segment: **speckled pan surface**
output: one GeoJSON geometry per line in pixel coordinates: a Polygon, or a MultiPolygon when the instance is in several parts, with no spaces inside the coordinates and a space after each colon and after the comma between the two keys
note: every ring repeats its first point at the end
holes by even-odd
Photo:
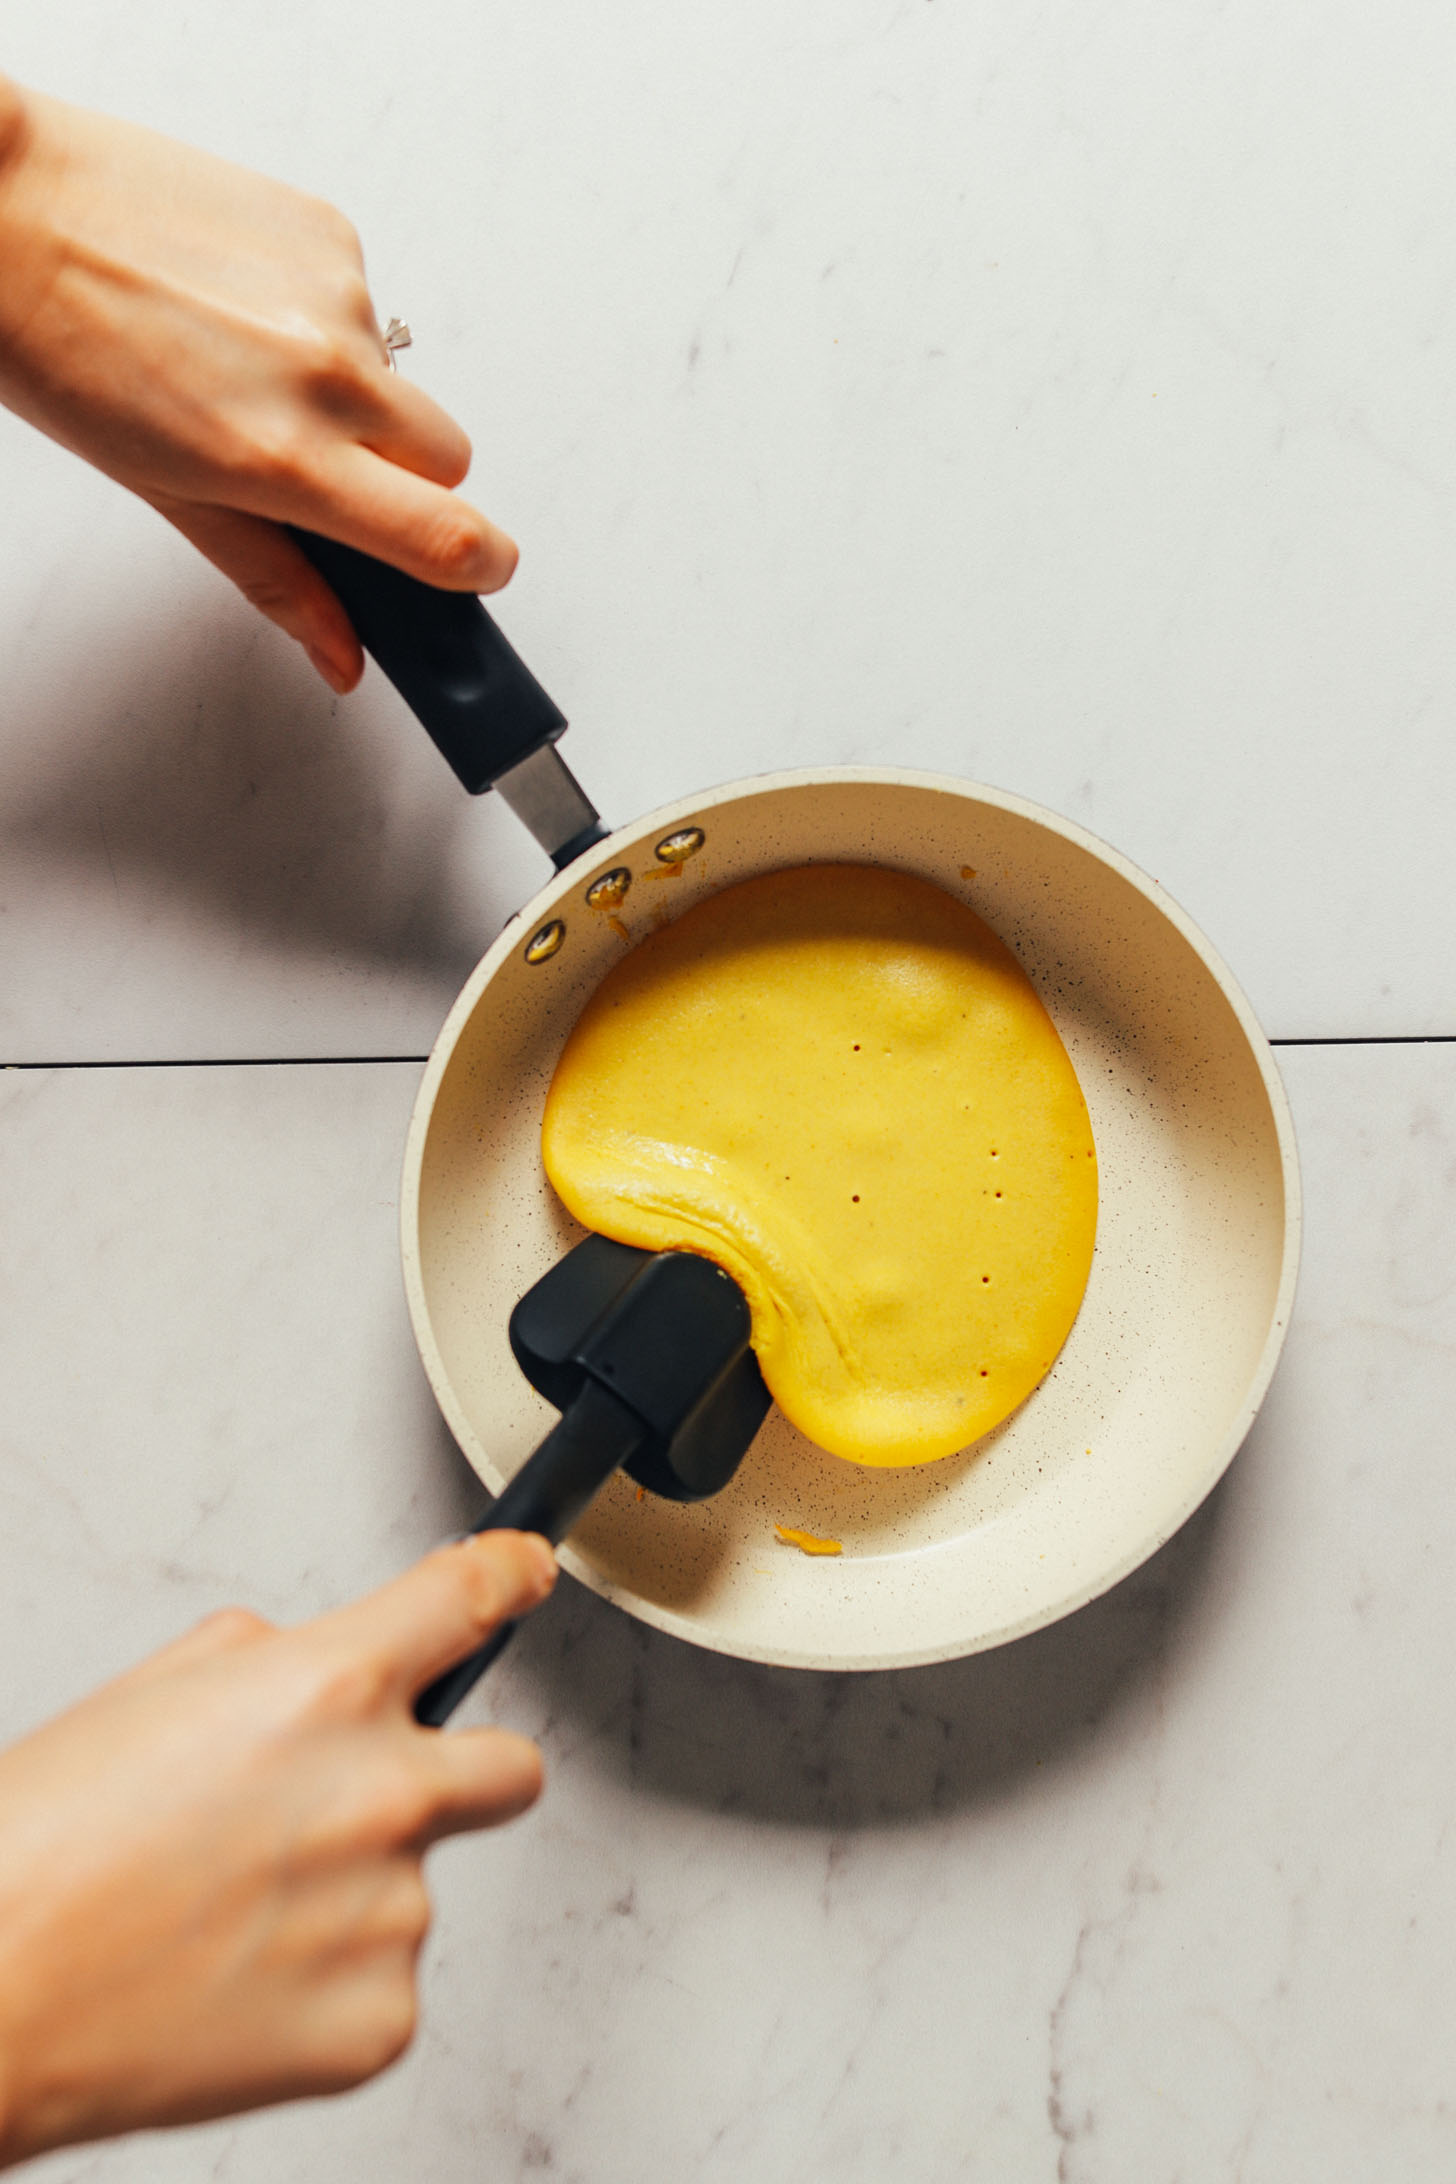
{"type": "Polygon", "coordinates": [[[624,827],[526,905],[477,967],[445,1025],[422,1081],[406,1148],[401,1242],[409,1306],[426,1371],[456,1438],[488,1487],[498,1492],[556,1416],[515,1368],[506,1327],[515,1300],[580,1233],[545,1183],[538,1146],[542,1106],[557,1056],[582,1004],[625,945],[703,894],[760,871],[811,861],[868,861],[915,872],[969,901],[1016,951],[1056,1022],[1084,1085],[1099,1150],[1101,1201],[1094,1268],[1078,1321],[1053,1371],[1012,1418],[965,1453],[907,1472],[866,1471],[818,1452],[773,1412],[728,1491],[695,1509],[645,1500],[619,1475],[561,1554],[571,1573],[645,1621],[717,1651],[803,1668],[868,1669],[958,1657],[1042,1627],[1096,1596],[1148,1557],[1201,1502],[1238,1449],[1266,1389],[1288,1324],[1298,1259],[1299,1190],[1292,1124],[1272,1056],[1243,995],[1206,940],[1154,882],[1073,823],[998,791],[935,776],[850,769],[737,782],[624,827]],[[841,1558],[809,1558],[775,1541],[775,1522],[842,1540],[841,1558]],[[587,890],[616,867],[634,876],[619,909],[589,907],[587,890]],[[672,875],[655,845],[693,826],[704,846],[672,875]],[[555,952],[528,962],[528,943],[558,920],[566,932],[555,952]]]}

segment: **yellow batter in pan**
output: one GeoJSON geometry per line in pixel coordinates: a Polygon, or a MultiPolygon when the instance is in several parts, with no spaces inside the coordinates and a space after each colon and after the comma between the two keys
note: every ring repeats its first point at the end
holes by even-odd
{"type": "Polygon", "coordinates": [[[633,950],[598,988],[568,1040],[547,1099],[542,1143],[548,1175],[567,1207],[587,1227],[638,1247],[699,1250],[733,1274],[750,1302],[754,1347],[768,1385],[787,1417],[825,1450],[867,1465],[903,1465],[939,1459],[983,1435],[1024,1399],[1051,1366],[1075,1319],[1091,1267],[1097,1212],[1097,1166],[1089,1118],[1072,1065],[1048,1015],[1010,951],[968,907],[922,879],[882,868],[817,864],[760,876],[705,899],[633,950]]]}

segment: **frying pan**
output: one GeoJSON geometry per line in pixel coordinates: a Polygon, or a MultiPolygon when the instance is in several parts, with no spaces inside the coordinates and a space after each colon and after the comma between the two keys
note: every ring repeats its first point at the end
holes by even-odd
{"type": "Polygon", "coordinates": [[[1291,1117],[1270,1049],[1241,990],[1205,937],[1157,883],[1078,825],[1004,791],[925,773],[857,768],[777,774],[715,788],[608,833],[553,751],[565,723],[474,600],[436,593],[328,542],[303,539],[366,643],[471,787],[499,786],[562,867],[505,927],[455,1001],[425,1070],[407,1137],[401,1203],[402,1271],[424,1369],[456,1440],[488,1488],[499,1494],[554,1418],[514,1365],[506,1330],[516,1300],[583,1235],[547,1185],[540,1157],[541,1110],[557,1058],[579,1011],[626,946],[709,893],[764,871],[816,861],[880,864],[912,873],[969,902],[1015,951],[1053,1018],[1081,1079],[1098,1147],[1101,1198],[1092,1276],[1074,1329],[1049,1376],[1008,1420],[964,1453],[908,1470],[864,1469],[823,1454],[772,1411],[729,1487],[692,1507],[655,1499],[618,1473],[560,1551],[564,1568],[642,1621],[715,1651],[796,1667],[855,1671],[955,1658],[1032,1632],[1093,1599],[1156,1551],[1204,1499],[1240,1446],[1268,1386],[1288,1324],[1299,1255],[1299,1181],[1291,1117]],[[810,1558],[776,1541],[775,1524],[841,1541],[842,1555],[810,1558]],[[461,724],[472,712],[489,724],[485,759],[461,724]]]}

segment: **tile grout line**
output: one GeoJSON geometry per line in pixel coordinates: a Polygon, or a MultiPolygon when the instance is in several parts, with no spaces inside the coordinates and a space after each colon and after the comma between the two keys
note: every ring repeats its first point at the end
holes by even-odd
{"type": "Polygon", "coordinates": [[[69,1070],[226,1068],[230,1067],[341,1066],[423,1064],[429,1059],[428,1053],[395,1055],[391,1054],[208,1057],[195,1059],[175,1057],[89,1060],[34,1061],[0,1063],[0,1069],[23,1071],[69,1070]]]}
{"type": "MultiPolygon", "coordinates": [[[[150,1058],[6,1062],[0,1069],[19,1071],[187,1069],[194,1068],[381,1066],[425,1065],[429,1054],[392,1054],[245,1056],[194,1058],[150,1058]]],[[[1270,1037],[1269,1044],[1275,1049],[1456,1044],[1456,1033],[1284,1037],[1270,1037]]]]}
{"type": "Polygon", "coordinates": [[[1308,1037],[1270,1037],[1269,1044],[1277,1048],[1450,1044],[1456,1044],[1456,1034],[1390,1034],[1380,1035],[1312,1036],[1308,1037]]]}

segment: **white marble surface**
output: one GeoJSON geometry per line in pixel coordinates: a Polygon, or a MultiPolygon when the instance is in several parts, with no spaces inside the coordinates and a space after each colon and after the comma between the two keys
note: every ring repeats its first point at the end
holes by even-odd
{"type": "MultiPolygon", "coordinates": [[[[439,1853],[423,2035],[405,2064],[361,2095],[180,2135],[54,2157],[34,2173],[57,2184],[311,2184],[561,2177],[563,2184],[883,2184],[1128,2184],[1345,2184],[1377,2175],[1441,2184],[1456,2170],[1448,2036],[1456,1999],[1455,1749],[1447,1667],[1456,1638],[1450,1420],[1456,1407],[1456,1049],[1436,1046],[1294,1051],[1285,1058],[1305,1158],[1310,1240],[1296,1326],[1269,1405],[1222,1489],[1156,1562],[1082,1615],[1019,1645],[959,1665],[846,1679],[772,1671],[701,1654],[641,1628],[567,1582],[475,1702],[541,1735],[551,1770],[545,1803],[514,1829],[439,1853]]],[[[7,1248],[0,1318],[0,1609],[5,1731],[15,1730],[224,1598],[299,1615],[381,1578],[461,1515],[473,1496],[418,1374],[397,1285],[393,1177],[414,1071],[375,1067],[21,1072],[0,1076],[0,1217],[7,1248]]]]}
{"type": "MultiPolygon", "coordinates": [[[[986,778],[1072,813],[1156,873],[1206,926],[1281,1036],[1456,1030],[1448,815],[1456,788],[1456,439],[1453,435],[1456,26],[1436,1],[1130,0],[1113,9],[999,0],[745,0],[718,10],[625,1],[234,2],[52,0],[8,13],[2,51],[14,71],[288,175],[343,202],[364,231],[378,301],[416,326],[408,368],[457,410],[476,439],[478,493],[525,545],[507,625],[576,722],[567,751],[606,812],[626,816],[698,784],[789,763],[887,760],[986,778]]],[[[339,707],[153,516],[8,420],[0,420],[5,735],[0,741],[0,1052],[14,1059],[422,1052],[465,971],[541,867],[500,810],[470,806],[386,690],[339,707]]]]}
{"type": "MultiPolygon", "coordinates": [[[[7,14],[0,66],[284,174],[341,201],[363,229],[379,305],[415,324],[411,368],[472,430],[479,496],[526,548],[501,617],[576,722],[566,751],[609,814],[771,765],[884,761],[984,777],[1074,814],[1157,874],[1207,927],[1277,1036],[1373,1041],[1456,1030],[1448,843],[1456,788],[1456,278],[1456,26],[1433,2],[1127,0],[1118,9],[910,0],[481,4],[52,0],[7,14]]],[[[423,2035],[405,2063],[359,2096],[41,2163],[52,2184],[495,2184],[884,2184],[1444,2184],[1456,2171],[1448,2028],[1456,2011],[1451,1420],[1456,1413],[1456,1044],[1286,1049],[1306,1171],[1309,1247],[1296,1324],[1271,1400],[1223,1488],[1154,1564],[1062,1627],[977,1661],[859,1679],[796,1676],[693,1653],[566,1584],[474,1702],[540,1735],[552,1770],[547,1800],[515,1829],[438,1853],[423,2035]]],[[[298,1617],[378,1581],[463,1518],[476,1496],[423,1387],[400,1300],[393,1221],[410,1064],[304,1066],[298,1057],[422,1054],[472,961],[541,870],[504,811],[468,801],[384,689],[338,705],[149,512],[0,415],[0,1059],[36,1063],[292,1056],[282,1067],[18,1070],[0,1075],[0,1732],[13,1733],[225,1598],[298,1617]]]]}

